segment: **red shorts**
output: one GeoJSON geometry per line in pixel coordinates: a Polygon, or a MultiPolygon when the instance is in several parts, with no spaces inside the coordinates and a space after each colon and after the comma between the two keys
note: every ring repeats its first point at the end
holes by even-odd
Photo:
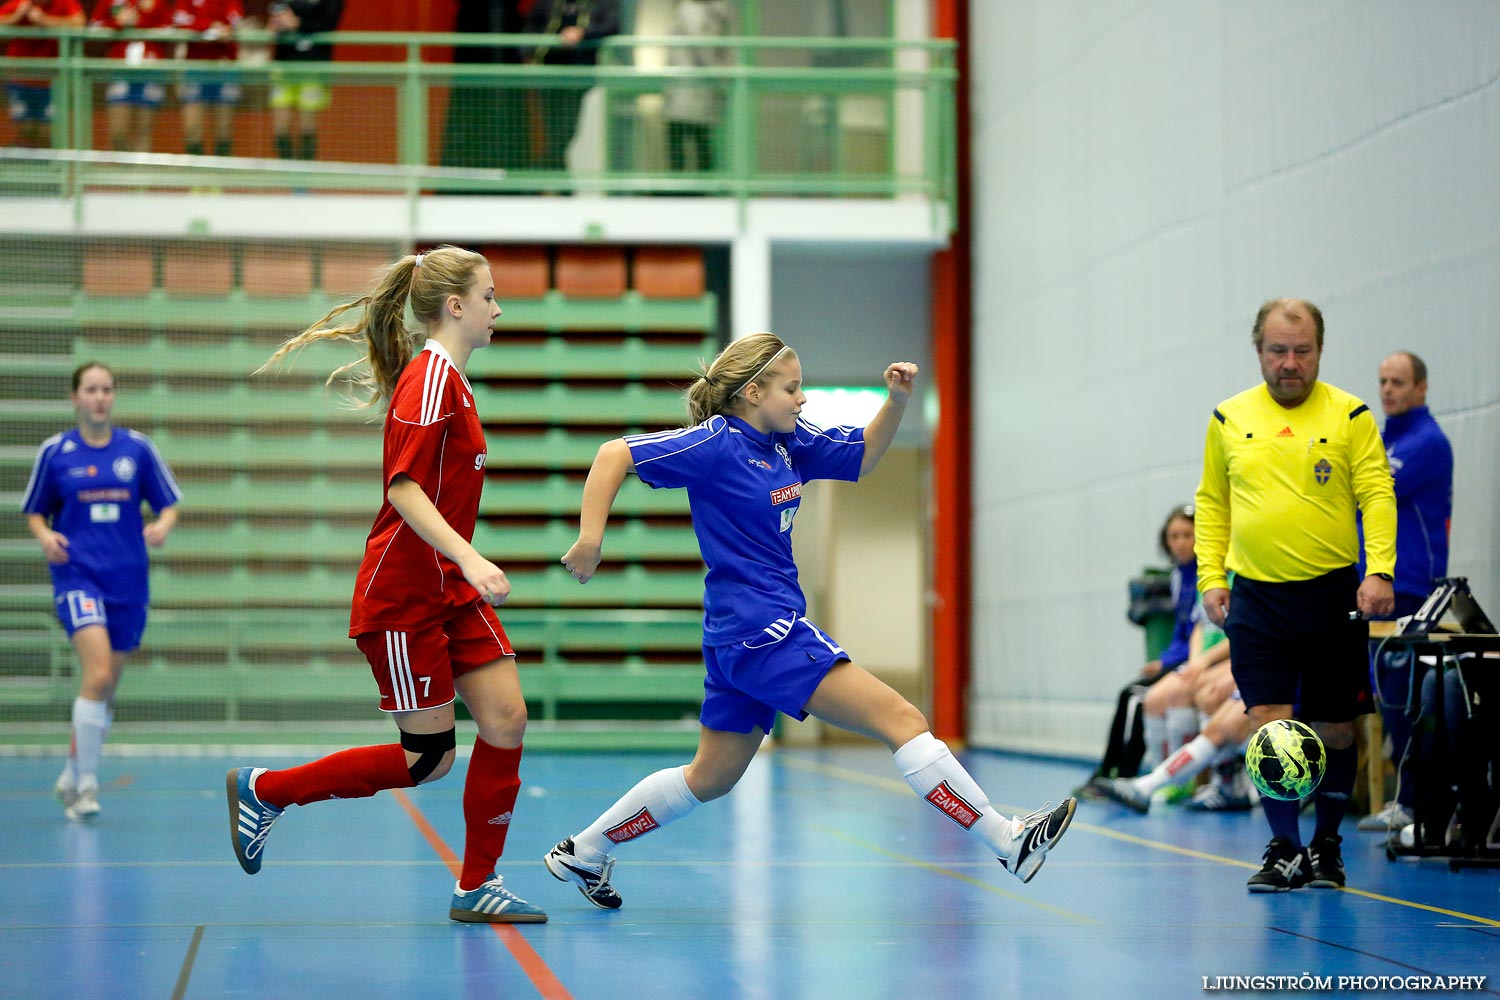
{"type": "Polygon", "coordinates": [[[443,707],[455,699],[454,678],[506,656],[514,656],[514,650],[492,606],[481,600],[445,621],[406,631],[378,631],[359,634],[354,641],[367,659],[380,690],[380,711],[402,712],[443,707]]]}

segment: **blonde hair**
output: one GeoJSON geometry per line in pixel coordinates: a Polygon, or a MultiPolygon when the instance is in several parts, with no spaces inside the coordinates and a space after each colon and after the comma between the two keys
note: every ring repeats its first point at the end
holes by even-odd
{"type": "Polygon", "coordinates": [[[363,344],[365,357],[334,369],[324,384],[329,385],[349,371],[365,365],[366,370],[351,377],[358,406],[375,407],[389,402],[402,370],[413,358],[426,335],[424,331],[413,331],[405,325],[404,314],[408,302],[415,318],[426,327],[438,323],[444,304],[449,295],[466,295],[476,281],[476,270],[488,264],[482,255],[465,249],[446,245],[423,254],[407,255],[388,267],[371,292],[335,308],[299,334],[285,341],[254,373],[259,374],[277,367],[287,355],[317,341],[338,339],[363,344]],[[353,310],[363,310],[357,320],[332,326],[334,320],[353,310]]]}
{"type": "Polygon", "coordinates": [[[755,333],[734,341],[727,345],[686,390],[685,395],[690,426],[697,425],[720,413],[732,412],[737,406],[736,399],[748,386],[762,384],[779,370],[771,365],[784,357],[796,357],[795,352],[773,333],[755,333]]]}

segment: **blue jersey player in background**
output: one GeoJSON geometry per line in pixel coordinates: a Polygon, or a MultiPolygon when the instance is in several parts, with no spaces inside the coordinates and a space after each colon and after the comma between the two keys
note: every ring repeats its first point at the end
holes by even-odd
{"type": "Polygon", "coordinates": [[[127,657],[141,644],[149,601],[147,545],[160,548],[175,524],[181,493],[167,465],[145,434],[111,426],[115,397],[113,372],[102,364],[87,363],[73,373],[71,397],[78,414],[78,426],[48,439],[41,445],[21,506],[49,564],[57,614],[77,653],[83,676],[72,711],[72,741],[67,761],[54,789],[70,820],[86,820],[98,815],[98,762],[113,715],[113,697],[127,657]],[[157,513],[154,522],[144,524],[141,509],[143,500],[157,513]]]}
{"type": "Polygon", "coordinates": [[[617,491],[632,470],[650,487],[687,489],[695,531],[706,567],[703,653],[707,669],[698,751],[690,764],[649,774],[584,830],[560,842],[544,859],[556,878],[571,882],[597,907],[617,909],[623,900],[611,883],[614,848],[663,827],[734,788],[781,712],[800,720],[809,716],[883,742],[894,754],[896,765],[916,794],[982,840],[1012,874],[1029,882],[1072,818],[1075,800],[1019,818],[1003,818],[946,745],[933,735],[923,714],[892,688],[852,662],[838,643],[807,618],[790,537],[804,484],[815,479],[857,480],[872,470],[890,446],[912,392],[918,366],[900,361],[885,368],[888,399],[866,428],[820,429],[802,419],[802,370],[796,353],[772,333],[756,333],[729,344],[688,390],[689,427],[610,440],[599,449],[584,487],[579,538],[561,560],[580,583],[587,583],[601,563],[605,525],[617,491]]]}

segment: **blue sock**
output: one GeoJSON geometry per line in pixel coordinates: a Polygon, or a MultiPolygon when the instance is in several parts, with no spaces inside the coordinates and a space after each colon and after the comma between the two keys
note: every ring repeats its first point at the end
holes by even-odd
{"type": "Polygon", "coordinates": [[[1299,818],[1299,802],[1280,800],[1262,796],[1261,804],[1273,836],[1287,839],[1296,847],[1302,846],[1300,837],[1299,818]]]}
{"type": "Polygon", "coordinates": [[[1346,812],[1353,791],[1357,769],[1357,748],[1352,745],[1345,749],[1327,749],[1327,770],[1314,796],[1315,808],[1315,825],[1314,838],[1337,835],[1339,827],[1346,812]]]}

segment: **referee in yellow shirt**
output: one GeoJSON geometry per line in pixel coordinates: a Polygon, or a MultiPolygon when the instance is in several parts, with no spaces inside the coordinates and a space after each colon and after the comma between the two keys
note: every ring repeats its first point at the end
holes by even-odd
{"type": "Polygon", "coordinates": [[[1230,641],[1233,675],[1255,727],[1297,713],[1318,732],[1327,750],[1327,771],[1315,795],[1315,830],[1306,848],[1302,846],[1297,801],[1261,800],[1272,835],[1262,867],[1247,883],[1250,892],[1282,892],[1305,885],[1338,889],[1346,884],[1338,833],[1357,774],[1353,719],[1371,710],[1366,624],[1354,612],[1377,618],[1392,612],[1396,522],[1393,482],[1376,420],[1362,400],[1317,379],[1324,336],[1322,312],[1304,299],[1275,299],[1261,306],[1252,334],[1264,382],[1219,404],[1209,421],[1201,481],[1196,496],[1196,548],[1199,586],[1207,616],[1224,627],[1230,641]],[[1363,514],[1368,575],[1359,580],[1356,508],[1363,514]]]}

